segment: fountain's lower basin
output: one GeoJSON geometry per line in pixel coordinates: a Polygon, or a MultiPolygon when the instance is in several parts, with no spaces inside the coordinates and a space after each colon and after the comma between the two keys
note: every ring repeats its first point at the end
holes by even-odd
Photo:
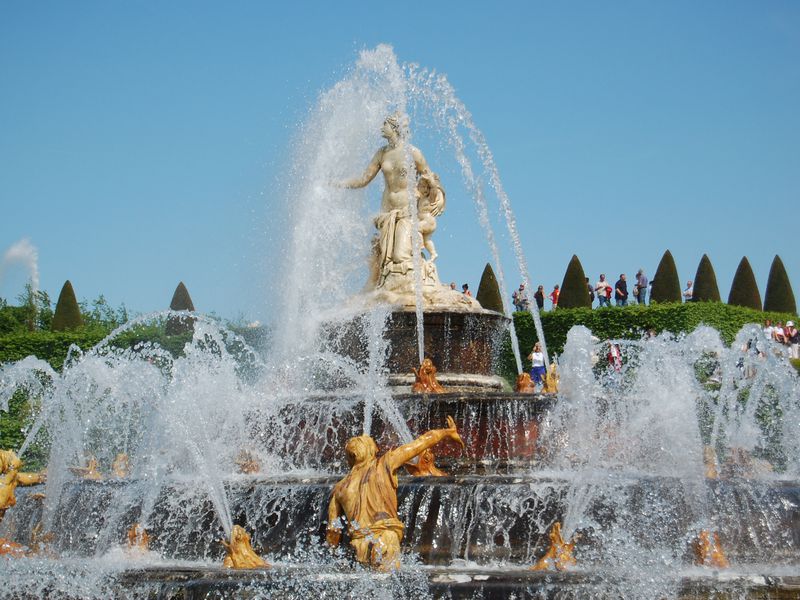
{"type": "MultiPolygon", "coordinates": [[[[416,553],[424,564],[444,566],[462,559],[484,565],[497,562],[533,565],[549,547],[547,535],[554,522],[564,520],[564,500],[571,481],[554,477],[484,475],[476,476],[430,478],[401,477],[398,492],[400,517],[405,523],[404,551],[416,553]]],[[[218,540],[225,537],[209,499],[198,487],[176,481],[156,500],[150,517],[141,515],[141,506],[125,505],[127,487],[139,485],[136,481],[76,481],[67,486],[53,523],[55,551],[76,556],[97,556],[122,543],[132,522],[143,522],[150,532],[151,548],[167,559],[222,561],[223,549],[218,540]]],[[[580,525],[583,536],[575,551],[580,564],[602,564],[613,538],[623,534],[647,553],[664,554],[664,565],[690,565],[693,561],[691,542],[698,525],[680,480],[668,478],[626,478],[610,472],[607,483],[597,483],[594,499],[586,506],[586,521],[580,525]]],[[[225,483],[232,519],[252,532],[253,546],[271,561],[288,560],[313,548],[324,561],[333,557],[324,542],[329,496],[338,476],[280,477],[241,476],[225,483]]],[[[728,480],[707,482],[704,493],[727,555],[733,564],[771,563],[777,565],[800,564],[800,484],[784,481],[728,480]]],[[[42,500],[36,497],[36,488],[20,489],[18,505],[5,516],[0,535],[25,543],[42,517],[42,500]]]]}

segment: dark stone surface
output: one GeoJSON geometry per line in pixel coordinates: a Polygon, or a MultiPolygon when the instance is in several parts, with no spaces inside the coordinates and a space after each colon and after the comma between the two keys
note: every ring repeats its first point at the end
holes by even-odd
{"type": "MultiPolygon", "coordinates": [[[[431,359],[440,373],[466,374],[488,376],[495,375],[503,338],[508,326],[508,319],[500,313],[486,311],[478,313],[443,312],[424,312],[424,355],[431,359]]],[[[387,364],[390,374],[413,374],[413,369],[419,367],[416,314],[412,312],[398,311],[391,314],[391,320],[384,332],[384,338],[389,344],[387,364]]],[[[357,318],[343,324],[328,325],[330,349],[363,364],[368,360],[368,347],[366,341],[369,335],[367,325],[363,319],[357,318]]]]}

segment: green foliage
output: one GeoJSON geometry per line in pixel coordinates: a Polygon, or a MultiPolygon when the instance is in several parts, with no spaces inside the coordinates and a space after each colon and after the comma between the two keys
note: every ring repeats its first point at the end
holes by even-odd
{"type": "Polygon", "coordinates": [[[127,322],[129,319],[128,311],[124,304],[115,310],[101,293],[99,297],[90,303],[83,301],[79,304],[82,314],[84,322],[87,327],[102,327],[112,330],[127,322]]]}
{"type": "Polygon", "coordinates": [[[591,308],[591,301],[589,297],[585,273],[578,257],[574,254],[569,263],[560,289],[560,293],[558,301],[558,310],[583,307],[591,308]]]}
{"type": "Polygon", "coordinates": [[[762,311],[762,303],[756,280],[750,264],[747,257],[743,257],[738,266],[733,280],[728,299],[728,304],[732,305],[748,307],[758,311],[762,311]]]}
{"type": "Polygon", "coordinates": [[[697,302],[720,302],[721,298],[714,269],[708,256],[704,254],[698,266],[694,281],[692,301],[697,302]]]}
{"type": "Polygon", "coordinates": [[[771,311],[795,313],[797,310],[795,298],[789,279],[782,261],[778,255],[776,255],[771,266],[764,301],[764,311],[771,311]]]}
{"type": "MultiPolygon", "coordinates": [[[[638,339],[651,329],[657,333],[668,331],[676,334],[691,332],[700,325],[708,325],[719,331],[724,342],[730,344],[743,326],[749,323],[763,323],[764,319],[784,321],[797,318],[793,313],[765,313],[748,308],[717,303],[705,302],[701,303],[638,305],[621,308],[616,307],[600,310],[586,308],[562,309],[541,314],[541,319],[549,354],[560,354],[563,350],[568,331],[575,325],[585,325],[600,339],[638,339]]],[[[537,339],[532,317],[528,312],[516,312],[513,316],[520,347],[524,349],[532,348],[537,339]]],[[[502,354],[500,370],[503,376],[512,380],[516,375],[516,366],[508,339],[502,354]]]]}
{"type": "Polygon", "coordinates": [[[505,313],[501,294],[496,277],[490,263],[487,263],[481,277],[476,296],[476,299],[484,309],[491,310],[501,313],[505,313]]]}
{"type": "Polygon", "coordinates": [[[800,372],[800,359],[790,359],[791,364],[793,365],[798,372],[800,372]]]}
{"type": "Polygon", "coordinates": [[[680,303],[682,299],[680,282],[674,259],[670,251],[666,250],[658,266],[652,281],[651,290],[651,303],[680,303]]]}
{"type": "Polygon", "coordinates": [[[80,310],[71,282],[67,280],[61,290],[56,307],[52,322],[51,329],[54,331],[61,331],[74,330],[83,326],[83,321],[80,310]]]}

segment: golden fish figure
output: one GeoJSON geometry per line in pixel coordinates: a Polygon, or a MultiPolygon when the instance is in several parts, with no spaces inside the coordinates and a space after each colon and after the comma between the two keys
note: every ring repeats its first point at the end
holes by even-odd
{"type": "Polygon", "coordinates": [[[234,525],[231,534],[230,542],[222,541],[223,546],[227,549],[227,553],[223,563],[223,567],[235,569],[247,569],[270,568],[270,565],[262,558],[256,554],[251,545],[250,536],[241,526],[234,525]]]}
{"type": "Polygon", "coordinates": [[[694,545],[696,560],[697,564],[704,566],[721,569],[728,568],[730,564],[722,549],[718,533],[707,529],[700,531],[697,539],[694,545]]]}
{"type": "Polygon", "coordinates": [[[425,358],[422,362],[419,369],[414,369],[415,378],[415,382],[412,387],[412,392],[417,393],[445,393],[446,391],[444,387],[440,385],[436,379],[436,374],[437,370],[430,358],[425,358]]]}
{"type": "Polygon", "coordinates": [[[561,523],[556,522],[551,529],[549,536],[551,544],[545,555],[530,569],[535,571],[544,570],[551,570],[564,571],[578,563],[573,555],[573,550],[578,536],[574,536],[572,540],[568,543],[564,540],[561,530],[561,523]]]}

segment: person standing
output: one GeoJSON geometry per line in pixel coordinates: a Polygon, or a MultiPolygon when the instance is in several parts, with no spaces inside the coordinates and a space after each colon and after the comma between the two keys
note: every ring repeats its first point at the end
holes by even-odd
{"type": "Polygon", "coordinates": [[[594,288],[590,282],[588,277],[586,277],[585,280],[587,287],[590,306],[590,308],[592,307],[595,296],[594,288]]]}
{"type": "Polygon", "coordinates": [[[543,285],[539,285],[536,292],[535,292],[534,296],[538,309],[540,312],[544,310],[544,290],[543,285]]]}
{"type": "Polygon", "coordinates": [[[519,289],[512,294],[512,302],[514,306],[517,311],[528,311],[530,307],[528,298],[524,283],[520,283],[519,289]]]}
{"type": "Polygon", "coordinates": [[[790,347],[790,357],[794,359],[800,359],[800,334],[794,323],[794,321],[787,321],[785,332],[786,342],[790,347]]]}
{"type": "Polygon", "coordinates": [[[689,302],[692,301],[693,293],[693,284],[692,280],[689,280],[685,289],[682,294],[685,302],[689,302]]]}
{"type": "Polygon", "coordinates": [[[532,367],[530,373],[532,382],[537,385],[543,385],[545,374],[546,376],[546,371],[544,355],[541,349],[541,342],[536,342],[531,353],[527,358],[532,361],[532,367]]]}
{"type": "Polygon", "coordinates": [[[638,288],[638,293],[637,298],[638,304],[642,305],[646,304],[646,299],[649,281],[643,269],[639,269],[636,276],[636,284],[638,288]]]}
{"type": "Polygon", "coordinates": [[[549,296],[551,300],[552,304],[552,310],[555,310],[557,308],[560,291],[560,286],[556,284],[553,290],[549,296]]]}
{"type": "Polygon", "coordinates": [[[595,286],[595,290],[597,293],[599,303],[598,307],[609,306],[610,304],[610,294],[611,286],[607,280],[605,274],[600,274],[599,279],[595,286]]]}
{"type": "Polygon", "coordinates": [[[626,276],[623,272],[618,280],[615,285],[615,296],[616,306],[621,307],[627,306],[627,301],[629,294],[627,288],[626,276]]]}
{"type": "Polygon", "coordinates": [[[467,283],[462,284],[462,291],[463,295],[470,297],[472,296],[471,291],[470,293],[469,287],[467,283]]]}

